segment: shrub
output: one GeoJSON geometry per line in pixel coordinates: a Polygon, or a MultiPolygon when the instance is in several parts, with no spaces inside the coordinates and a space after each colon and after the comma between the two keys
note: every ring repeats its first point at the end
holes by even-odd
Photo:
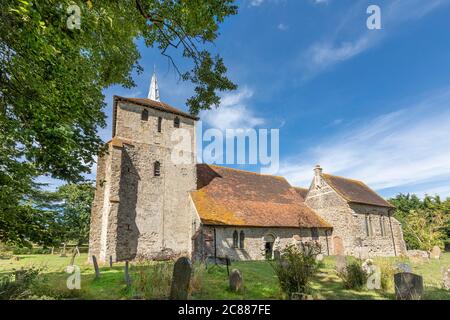
{"type": "Polygon", "coordinates": [[[394,275],[396,272],[395,267],[388,260],[384,259],[379,259],[381,260],[377,261],[377,265],[380,269],[381,275],[381,290],[385,291],[386,292],[393,290],[394,286],[394,275]]]}
{"type": "Polygon", "coordinates": [[[32,294],[31,287],[42,270],[34,267],[30,267],[32,268],[17,270],[14,274],[10,274],[3,276],[0,280],[0,300],[8,300],[19,299],[24,298],[32,294]]]}
{"type": "Polygon", "coordinates": [[[273,267],[279,282],[281,288],[284,293],[291,297],[293,293],[302,293],[306,294],[310,292],[310,283],[313,277],[319,271],[319,266],[315,258],[318,248],[316,244],[310,243],[312,244],[304,244],[302,248],[292,245],[288,246],[281,251],[281,260],[271,262],[272,267],[273,267]]]}
{"type": "Polygon", "coordinates": [[[356,260],[349,263],[344,270],[338,273],[338,275],[342,280],[346,289],[360,290],[366,285],[368,277],[367,273],[363,269],[361,260],[356,260]]]}

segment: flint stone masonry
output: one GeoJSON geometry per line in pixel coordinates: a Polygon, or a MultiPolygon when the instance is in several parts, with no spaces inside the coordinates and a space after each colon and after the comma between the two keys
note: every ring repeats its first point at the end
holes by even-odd
{"type": "Polygon", "coordinates": [[[331,237],[331,254],[337,255],[342,254],[346,255],[359,256],[363,253],[364,258],[379,256],[398,256],[406,253],[406,246],[403,239],[403,235],[400,223],[394,218],[390,216],[389,208],[363,204],[349,203],[343,198],[331,187],[323,180],[320,188],[316,188],[312,184],[306,199],[306,204],[313,209],[323,218],[333,226],[333,233],[331,237]],[[372,230],[371,234],[367,236],[366,223],[366,216],[369,216],[371,220],[372,230]],[[381,217],[384,217],[384,233],[382,236],[381,223],[380,221],[381,217]]]}
{"type": "Polygon", "coordinates": [[[144,107],[119,102],[117,108],[116,136],[109,144],[107,154],[98,159],[97,188],[91,216],[90,255],[97,255],[102,263],[112,256],[114,261],[132,260],[138,258],[172,259],[184,255],[189,255],[191,251],[191,218],[189,209],[189,192],[196,189],[195,142],[194,120],[178,116],[181,121],[180,129],[173,127],[175,115],[150,108],[146,108],[149,114],[148,121],[141,121],[141,113],[144,107]],[[172,134],[187,133],[191,138],[190,144],[192,152],[185,151],[183,156],[192,160],[187,164],[177,164],[172,161],[172,153],[180,137],[172,142],[172,134]],[[160,176],[154,176],[154,164],[157,160],[161,165],[160,176]],[[162,117],[162,132],[157,132],[157,118],[162,117]]]}
{"type": "MultiPolygon", "coordinates": [[[[296,244],[295,236],[299,236],[303,242],[309,242],[314,241],[311,235],[311,230],[304,228],[244,228],[203,226],[201,233],[197,235],[196,248],[196,259],[201,261],[216,254],[217,257],[228,257],[232,260],[236,261],[247,260],[262,260],[266,259],[265,252],[265,246],[267,238],[274,239],[272,254],[272,259],[275,259],[275,251],[280,250],[288,245],[296,244]],[[235,230],[239,233],[244,230],[245,237],[243,249],[233,247],[233,234],[235,230]],[[216,237],[214,241],[214,234],[216,237]]],[[[321,246],[322,253],[328,255],[328,250],[327,237],[324,230],[319,230],[319,239],[317,240],[321,246]]]]}

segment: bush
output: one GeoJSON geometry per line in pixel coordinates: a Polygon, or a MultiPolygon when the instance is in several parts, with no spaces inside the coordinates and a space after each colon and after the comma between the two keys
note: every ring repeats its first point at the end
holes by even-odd
{"type": "Polygon", "coordinates": [[[42,269],[32,267],[28,269],[22,269],[17,271],[13,274],[9,274],[0,278],[0,300],[9,300],[25,298],[32,294],[31,287],[40,273],[42,269]]]}
{"type": "Polygon", "coordinates": [[[363,271],[362,263],[359,259],[354,261],[350,262],[344,270],[338,273],[338,275],[342,280],[346,289],[360,290],[365,286],[367,282],[368,276],[364,270],[363,271]]]}
{"type": "Polygon", "coordinates": [[[381,275],[381,288],[384,292],[388,292],[394,289],[394,275],[396,272],[395,267],[389,261],[385,259],[380,259],[382,260],[377,261],[377,265],[380,269],[381,275]]]}
{"type": "Polygon", "coordinates": [[[302,248],[292,245],[288,246],[281,251],[281,260],[270,262],[277,276],[281,288],[284,293],[291,297],[293,293],[299,293],[308,294],[310,291],[310,283],[313,277],[319,271],[319,265],[315,258],[317,253],[321,251],[317,244],[310,243],[304,244],[302,248]]]}

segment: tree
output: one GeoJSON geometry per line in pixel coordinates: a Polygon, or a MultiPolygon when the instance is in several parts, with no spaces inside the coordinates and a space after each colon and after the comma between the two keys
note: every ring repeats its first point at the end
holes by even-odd
{"type": "Polygon", "coordinates": [[[214,56],[205,48],[217,38],[219,25],[226,17],[238,13],[233,0],[106,0],[102,1],[42,0],[0,1],[0,206],[0,240],[22,243],[27,239],[39,242],[40,227],[44,222],[40,211],[28,203],[37,190],[33,181],[37,176],[46,175],[71,182],[81,181],[84,174],[89,172],[103,143],[97,134],[97,129],[105,127],[104,98],[101,90],[114,84],[130,87],[135,86],[131,74],[143,70],[138,64],[140,54],[136,46],[136,39],[143,39],[148,47],[157,49],[168,58],[183,80],[192,82],[195,86],[195,95],[186,101],[193,115],[220,103],[218,92],[237,88],[226,76],[226,68],[220,56],[214,56]],[[69,6],[74,3],[80,8],[80,29],[68,27],[68,19],[75,18],[76,12],[69,6]],[[191,69],[183,72],[177,67],[176,59],[177,49],[181,56],[192,63],[191,69]],[[19,225],[26,221],[27,225],[19,225]]]}
{"type": "Polygon", "coordinates": [[[426,195],[423,200],[419,199],[416,195],[408,195],[401,194],[389,200],[396,208],[394,216],[401,222],[405,241],[409,249],[416,249],[429,250],[435,245],[442,247],[449,242],[450,235],[449,231],[450,219],[450,198],[442,202],[439,196],[433,197],[426,195]]]}
{"type": "Polygon", "coordinates": [[[89,183],[71,184],[67,184],[60,187],[53,195],[53,208],[57,213],[58,232],[57,233],[61,242],[73,241],[78,245],[86,244],[89,238],[91,206],[94,198],[95,189],[92,184],[88,182],[89,183]]]}

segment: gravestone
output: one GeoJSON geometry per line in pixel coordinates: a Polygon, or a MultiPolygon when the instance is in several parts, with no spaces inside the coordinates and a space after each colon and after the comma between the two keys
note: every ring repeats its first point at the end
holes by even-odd
{"type": "Polygon", "coordinates": [[[395,293],[397,300],[418,300],[422,299],[423,295],[423,279],[421,276],[411,273],[398,273],[394,275],[395,293]]]}
{"type": "Polygon", "coordinates": [[[442,270],[443,271],[442,274],[443,277],[442,288],[446,290],[450,290],[450,268],[445,269],[444,267],[442,270]]]}
{"type": "Polygon", "coordinates": [[[314,300],[312,295],[310,295],[303,293],[298,293],[296,292],[291,294],[291,300],[314,300]]]}
{"type": "Polygon", "coordinates": [[[395,268],[400,272],[407,273],[411,273],[412,271],[412,269],[410,265],[406,263],[399,263],[395,265],[395,268]]]}
{"type": "Polygon", "coordinates": [[[346,270],[347,264],[346,257],[342,255],[338,255],[337,257],[336,255],[336,267],[335,267],[337,272],[340,273],[346,270]]]}
{"type": "Polygon", "coordinates": [[[66,257],[66,245],[64,242],[63,247],[63,248],[61,252],[60,257],[66,257]]]}
{"type": "Polygon", "coordinates": [[[113,259],[112,255],[111,255],[109,260],[110,268],[114,267],[113,266],[113,259]]]}
{"type": "Polygon", "coordinates": [[[172,281],[170,296],[170,300],[187,300],[190,281],[191,276],[192,272],[192,265],[190,260],[185,257],[180,257],[176,262],[174,266],[172,281]]]}
{"type": "Polygon", "coordinates": [[[436,259],[436,260],[440,259],[441,254],[441,250],[439,246],[434,246],[431,251],[429,256],[430,256],[431,259],[436,259]]]}
{"type": "Polygon", "coordinates": [[[99,279],[100,277],[100,272],[97,260],[95,254],[93,257],[92,255],[92,261],[94,266],[96,277],[95,275],[95,279],[99,279]]]}
{"type": "Polygon", "coordinates": [[[243,288],[243,279],[242,275],[240,271],[236,269],[233,269],[229,277],[229,286],[231,291],[234,292],[240,292],[243,288]]]}
{"type": "Polygon", "coordinates": [[[407,255],[413,263],[420,263],[425,262],[429,260],[428,252],[420,250],[409,250],[407,251],[407,255]]]}
{"type": "Polygon", "coordinates": [[[274,253],[274,259],[275,261],[279,261],[281,258],[281,254],[279,250],[275,250],[274,253]]]}
{"type": "Polygon", "coordinates": [[[316,257],[316,261],[320,262],[323,261],[324,257],[324,255],[322,254],[317,254],[316,257]]]}
{"type": "Polygon", "coordinates": [[[129,272],[129,261],[126,261],[124,269],[124,279],[127,287],[128,289],[131,285],[131,278],[129,272]]]}

